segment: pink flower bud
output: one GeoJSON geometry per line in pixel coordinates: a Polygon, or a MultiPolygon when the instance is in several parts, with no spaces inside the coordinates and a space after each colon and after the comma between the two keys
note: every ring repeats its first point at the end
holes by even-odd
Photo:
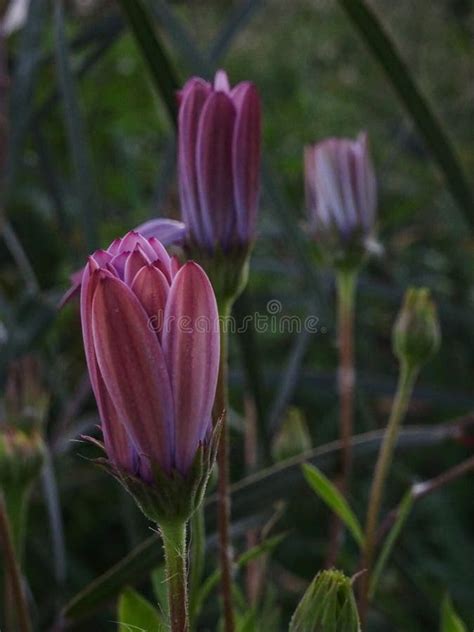
{"type": "Polygon", "coordinates": [[[174,470],[186,477],[199,447],[208,440],[211,429],[211,414],[216,389],[219,360],[219,334],[217,308],[214,293],[206,274],[197,264],[190,262],[181,267],[171,259],[162,244],[154,237],[147,239],[133,230],[123,238],[115,240],[106,251],[98,251],[91,256],[83,274],[81,293],[81,315],[84,344],[90,378],[99,409],[106,452],[112,465],[124,473],[152,483],[157,468],[168,475],[174,470]]]}

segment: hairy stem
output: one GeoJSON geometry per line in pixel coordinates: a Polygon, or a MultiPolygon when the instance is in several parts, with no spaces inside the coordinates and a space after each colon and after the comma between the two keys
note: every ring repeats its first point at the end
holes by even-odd
{"type": "Polygon", "coordinates": [[[230,498],[229,453],[228,402],[228,334],[226,328],[226,322],[230,314],[231,306],[230,302],[224,302],[219,305],[219,311],[221,335],[221,346],[219,374],[214,409],[214,420],[222,418],[222,427],[219,448],[217,457],[218,467],[218,524],[219,546],[219,558],[221,574],[221,593],[223,606],[224,624],[225,632],[235,632],[235,620],[232,593],[232,549],[230,535],[230,521],[231,509],[230,498]]]}
{"type": "Polygon", "coordinates": [[[410,367],[404,361],[400,368],[399,381],[388,424],[378,456],[370,493],[367,513],[365,535],[365,543],[362,561],[366,571],[361,578],[360,613],[362,624],[366,621],[369,602],[369,594],[370,578],[377,540],[378,523],[385,484],[391,464],[400,426],[405,416],[417,375],[418,370],[410,367]]]}
{"type": "Polygon", "coordinates": [[[174,525],[160,525],[160,529],[163,541],[165,555],[169,610],[170,616],[171,632],[189,632],[187,576],[186,562],[187,558],[186,543],[186,523],[174,525]]]}

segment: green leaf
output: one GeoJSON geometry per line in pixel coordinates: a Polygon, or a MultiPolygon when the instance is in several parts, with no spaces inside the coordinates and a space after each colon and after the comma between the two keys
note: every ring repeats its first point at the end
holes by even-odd
{"type": "Polygon", "coordinates": [[[119,0],[120,4],[138,45],[146,61],[154,83],[164,102],[172,122],[176,126],[177,118],[177,112],[176,93],[179,88],[179,82],[166,52],[154,29],[152,20],[142,0],[119,0]]]}
{"type": "Polygon", "coordinates": [[[342,521],[346,526],[361,548],[364,541],[364,537],[360,523],[345,499],[339,491],[323,473],[314,466],[305,463],[302,467],[305,478],[313,490],[320,498],[342,521]]]}
{"type": "Polygon", "coordinates": [[[154,594],[157,600],[160,607],[160,611],[165,615],[168,616],[168,595],[167,590],[166,569],[164,564],[162,564],[155,568],[151,574],[152,585],[154,594]]]}
{"type": "MultiPolygon", "coordinates": [[[[321,468],[329,467],[337,463],[340,447],[338,443],[332,443],[315,448],[302,456],[297,456],[255,473],[235,483],[231,489],[233,524],[234,530],[242,532],[261,522],[261,515],[278,501],[295,494],[304,482],[301,467],[306,461],[316,464],[321,468]]],[[[143,542],[117,563],[85,587],[66,604],[61,615],[68,620],[75,621],[89,616],[120,591],[125,584],[144,577],[162,561],[162,553],[158,536],[152,536],[143,542]]],[[[398,443],[399,448],[404,450],[443,444],[458,435],[460,425],[449,423],[441,425],[403,428],[400,433],[398,443]]],[[[354,461],[369,458],[378,452],[385,430],[355,436],[352,441],[354,461]]],[[[205,502],[205,513],[208,520],[208,533],[212,534],[215,528],[217,496],[213,495],[205,502]]]]}
{"type": "Polygon", "coordinates": [[[467,628],[461,620],[455,611],[451,600],[448,594],[446,594],[443,600],[441,608],[441,625],[440,632],[467,632],[467,628]]]}
{"type": "Polygon", "coordinates": [[[385,540],[381,551],[378,557],[372,576],[370,586],[370,596],[373,597],[376,591],[378,583],[387,562],[397,539],[412,509],[414,501],[414,497],[410,489],[403,498],[398,508],[395,522],[385,540]]]}
{"type": "Polygon", "coordinates": [[[421,93],[406,64],[403,60],[396,46],[380,23],[372,9],[362,0],[339,0],[340,4],[360,33],[372,54],[382,67],[398,96],[413,120],[422,138],[433,155],[445,177],[449,188],[470,227],[474,231],[474,212],[472,192],[467,182],[461,165],[453,147],[445,131],[426,98],[421,93]]]}
{"type": "MultiPolygon", "coordinates": [[[[279,534],[265,540],[261,543],[250,549],[240,556],[236,563],[236,567],[240,570],[253,560],[257,559],[264,554],[273,551],[281,542],[286,536],[286,534],[279,534]]],[[[196,616],[197,616],[206,600],[219,583],[220,575],[220,571],[216,570],[205,581],[198,595],[196,602],[196,616]]]]}
{"type": "Polygon", "coordinates": [[[17,173],[23,154],[28,129],[33,113],[34,100],[38,78],[38,71],[41,60],[41,48],[43,29],[47,19],[48,2],[31,2],[29,5],[27,21],[19,36],[19,49],[15,60],[13,77],[10,92],[9,107],[11,127],[8,142],[7,161],[5,179],[7,194],[14,193],[17,173]]]}
{"type": "Polygon", "coordinates": [[[131,588],[126,588],[120,596],[118,604],[118,632],[164,632],[166,627],[159,613],[151,603],[131,588]]]}

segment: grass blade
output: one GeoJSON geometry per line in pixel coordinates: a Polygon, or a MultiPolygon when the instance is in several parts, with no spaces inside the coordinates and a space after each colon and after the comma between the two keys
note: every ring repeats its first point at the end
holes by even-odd
{"type": "Polygon", "coordinates": [[[340,519],[346,526],[359,546],[363,547],[364,537],[360,523],[350,507],[348,503],[333,483],[319,470],[315,466],[304,464],[302,467],[306,480],[315,493],[340,519]]]}
{"type": "Polygon", "coordinates": [[[70,52],[65,33],[64,12],[62,0],[56,0],[54,7],[54,24],[55,48],[59,87],[63,105],[64,119],[74,171],[75,178],[76,194],[80,204],[80,213],[82,220],[87,249],[90,253],[96,249],[98,242],[97,222],[98,208],[90,150],[84,121],[81,113],[73,75],[70,65],[70,52]]]}
{"type": "Polygon", "coordinates": [[[411,489],[409,490],[403,498],[398,508],[396,519],[390,531],[385,540],[381,551],[379,555],[372,575],[370,587],[370,597],[372,598],[375,594],[380,578],[398,537],[410,514],[415,500],[411,489]]]}
{"type": "Polygon", "coordinates": [[[120,4],[142,54],[145,59],[154,83],[163,100],[169,115],[175,126],[177,121],[177,112],[176,93],[179,88],[179,82],[166,52],[153,27],[153,22],[142,0],[119,0],[120,4]]]}
{"type": "Polygon", "coordinates": [[[210,61],[215,62],[224,57],[236,36],[245,28],[257,11],[265,6],[267,0],[245,0],[236,6],[227,22],[221,30],[214,41],[211,45],[208,56],[210,61]]]}
{"type": "Polygon", "coordinates": [[[41,62],[41,39],[46,16],[47,2],[30,2],[28,15],[26,23],[20,35],[19,51],[17,57],[15,71],[13,77],[10,98],[10,121],[11,125],[6,170],[6,182],[7,194],[12,191],[20,161],[21,161],[28,128],[32,116],[35,88],[38,75],[37,71],[41,62]]]}
{"type": "MultiPolygon", "coordinates": [[[[333,442],[282,462],[243,479],[232,486],[233,530],[244,533],[262,519],[260,513],[268,507],[273,507],[276,502],[296,493],[305,482],[301,467],[304,463],[309,462],[321,468],[328,468],[338,462],[340,447],[340,442],[333,442]],[[251,520],[244,518],[250,516],[251,520]]],[[[162,559],[161,545],[156,535],[143,542],[113,567],[97,578],[74,597],[65,607],[62,614],[66,621],[74,621],[87,617],[103,604],[117,595],[124,586],[144,577],[156,567],[162,559]]],[[[449,423],[429,427],[404,427],[399,436],[398,447],[403,449],[437,446],[459,435],[461,424],[449,423]]],[[[355,461],[377,453],[385,432],[383,430],[354,437],[352,442],[355,461]]],[[[214,532],[216,520],[216,497],[213,496],[206,501],[205,514],[209,520],[208,533],[214,532]]],[[[208,542],[215,540],[215,535],[208,538],[208,542]]]]}
{"type": "Polygon", "coordinates": [[[442,602],[441,613],[441,628],[440,632],[467,632],[467,628],[461,620],[454,609],[452,602],[449,596],[450,595],[446,595],[442,602]]]}
{"type": "Polygon", "coordinates": [[[449,188],[471,229],[474,230],[474,210],[472,192],[465,178],[463,170],[453,147],[441,123],[437,118],[426,98],[421,93],[406,64],[403,60],[396,46],[380,23],[372,9],[362,0],[339,0],[339,2],[361,35],[372,54],[382,67],[394,89],[408,112],[422,137],[444,175],[449,188]]]}

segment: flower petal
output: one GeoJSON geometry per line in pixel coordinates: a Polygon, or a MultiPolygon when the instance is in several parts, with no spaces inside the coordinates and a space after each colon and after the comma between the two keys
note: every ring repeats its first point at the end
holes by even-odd
{"type": "Polygon", "coordinates": [[[222,91],[228,93],[230,92],[230,85],[227,73],[224,70],[220,69],[215,73],[214,84],[214,91],[222,91]]]}
{"type": "Polygon", "coordinates": [[[135,294],[149,317],[148,323],[148,327],[160,337],[163,326],[166,303],[169,291],[169,283],[163,273],[153,265],[147,265],[142,268],[135,277],[131,285],[131,289],[135,294]]]}
{"type": "Polygon", "coordinates": [[[217,305],[212,287],[203,269],[193,262],[188,262],[176,274],[169,295],[165,315],[165,328],[163,332],[163,348],[171,380],[174,399],[174,411],[176,426],[176,467],[182,474],[186,474],[194,458],[199,442],[204,440],[210,427],[212,408],[215,396],[219,363],[219,333],[217,305]]]}
{"type": "Polygon", "coordinates": [[[236,110],[229,96],[225,93],[220,91],[212,94],[207,100],[202,112],[199,125],[196,151],[197,161],[197,177],[202,215],[205,232],[213,246],[216,242],[225,249],[231,246],[236,223],[233,184],[232,161],[232,146],[234,127],[236,116],[236,110]]]}
{"type": "Polygon", "coordinates": [[[196,146],[200,116],[205,103],[211,91],[210,85],[202,82],[195,82],[189,87],[185,86],[179,113],[178,164],[181,210],[185,225],[189,228],[192,236],[198,243],[208,245],[204,231],[202,216],[199,198],[196,169],[196,146]]]}
{"type": "Polygon", "coordinates": [[[172,459],[174,439],[173,401],[169,377],[161,347],[155,334],[148,326],[148,316],[131,290],[118,279],[102,276],[96,286],[92,304],[92,331],[93,343],[99,369],[116,410],[139,450],[140,455],[158,463],[163,470],[169,472],[173,464],[172,459]]]}
{"type": "Polygon", "coordinates": [[[138,245],[128,256],[125,264],[124,277],[124,282],[130,286],[134,278],[140,269],[150,263],[151,263],[150,259],[146,256],[143,250],[138,245]]]}
{"type": "Polygon", "coordinates": [[[164,218],[158,218],[156,219],[150,220],[138,226],[135,230],[147,239],[153,237],[159,240],[163,246],[180,245],[184,242],[186,235],[186,227],[184,223],[176,220],[164,218]]]}
{"type": "Polygon", "coordinates": [[[259,193],[260,171],[261,119],[261,109],[259,95],[254,85],[248,81],[237,85],[233,92],[233,99],[237,109],[237,117],[234,130],[233,145],[233,165],[235,200],[237,219],[237,228],[240,238],[244,243],[254,239],[259,193]]]}
{"type": "Polygon", "coordinates": [[[82,278],[81,297],[81,321],[85,353],[91,384],[96,400],[102,425],[105,448],[110,460],[117,466],[125,469],[131,473],[134,473],[133,447],[124,427],[119,418],[103,382],[96,360],[92,336],[92,299],[101,273],[95,260],[92,256],[84,270],[82,278]]]}

